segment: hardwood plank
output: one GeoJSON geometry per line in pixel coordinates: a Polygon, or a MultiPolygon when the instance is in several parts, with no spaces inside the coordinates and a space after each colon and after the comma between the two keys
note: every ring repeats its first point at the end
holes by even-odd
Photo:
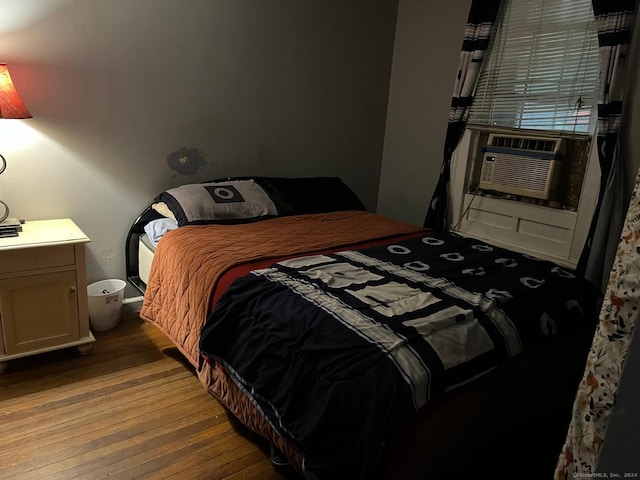
{"type": "MultiPolygon", "coordinates": [[[[163,422],[168,418],[178,420],[192,413],[184,408],[184,402],[191,402],[193,397],[189,395],[190,390],[180,389],[167,401],[156,402],[151,406],[149,400],[127,405],[127,409],[119,408],[97,411],[90,415],[83,416],[71,421],[62,420],[60,424],[53,424],[29,436],[28,442],[38,441],[39,451],[28,456],[31,469],[39,465],[41,461],[52,461],[48,451],[52,448],[56,448],[58,453],[54,461],[59,461],[67,456],[64,449],[59,446],[62,442],[73,442],[73,446],[68,455],[73,457],[91,447],[92,442],[96,440],[96,432],[100,432],[102,442],[106,441],[108,434],[114,434],[131,428],[133,422],[133,432],[137,434],[143,432],[146,426],[152,427],[163,422]],[[140,421],[139,412],[151,409],[155,410],[144,415],[144,422],[140,421]]],[[[12,454],[12,450],[24,445],[26,438],[18,436],[9,442],[2,440],[0,444],[0,463],[6,468],[15,463],[20,463],[24,459],[21,451],[12,454]]],[[[7,430],[15,429],[15,424],[7,423],[7,430]]],[[[198,404],[202,409],[206,409],[207,404],[198,404]]],[[[28,426],[19,431],[30,430],[28,426]]]]}
{"type": "Polygon", "coordinates": [[[116,377],[112,379],[103,376],[105,382],[79,382],[71,386],[59,387],[52,389],[48,389],[40,395],[34,394],[28,394],[6,402],[6,406],[2,410],[1,416],[4,421],[16,420],[33,414],[29,405],[37,404],[40,408],[47,410],[41,415],[50,416],[57,409],[65,409],[74,404],[82,405],[87,410],[102,403],[104,399],[127,395],[140,391],[143,395],[146,390],[159,386],[167,386],[168,383],[177,381],[174,374],[180,370],[169,370],[164,366],[157,372],[150,371],[146,372],[141,369],[134,371],[122,371],[123,378],[116,377]]]}
{"type": "MultiPolygon", "coordinates": [[[[162,466],[162,477],[176,471],[173,464],[186,456],[189,461],[180,473],[186,478],[186,472],[189,471],[188,479],[195,478],[190,469],[204,458],[212,459],[207,475],[214,475],[218,478],[224,478],[219,475],[227,465],[232,464],[240,456],[237,452],[242,451],[241,447],[244,441],[232,431],[228,430],[221,432],[214,428],[195,431],[182,438],[183,448],[173,449],[165,444],[159,445],[135,456],[131,456],[124,461],[117,463],[118,473],[125,473],[132,478],[143,478],[147,475],[154,473],[158,468],[162,466]]],[[[96,471],[101,475],[94,478],[105,478],[114,474],[109,471],[96,471]]]]}
{"type": "Polygon", "coordinates": [[[83,356],[75,349],[54,351],[10,361],[4,374],[0,376],[0,477],[19,480],[74,479],[159,480],[170,479],[253,479],[274,480],[284,478],[270,467],[266,442],[240,426],[202,386],[190,365],[162,333],[139,318],[139,304],[123,305],[123,316],[119,325],[108,332],[95,332],[96,340],[91,353],[83,356]]]}
{"type": "MultiPolygon", "coordinates": [[[[135,466],[144,459],[152,459],[156,468],[167,466],[163,457],[169,452],[182,451],[198,439],[200,435],[205,434],[214,438],[230,428],[226,426],[208,429],[209,423],[206,413],[183,418],[178,421],[156,426],[146,425],[142,426],[140,431],[134,432],[130,429],[116,431],[95,439],[89,444],[86,451],[67,456],[62,461],[58,460],[54,465],[48,465],[43,468],[30,471],[39,479],[72,478],[99,478],[103,476],[123,475],[130,467],[135,466]],[[188,445],[179,447],[176,445],[188,445]]],[[[205,440],[210,443],[211,438],[205,440]]],[[[135,472],[132,477],[136,478],[135,472]]]]}

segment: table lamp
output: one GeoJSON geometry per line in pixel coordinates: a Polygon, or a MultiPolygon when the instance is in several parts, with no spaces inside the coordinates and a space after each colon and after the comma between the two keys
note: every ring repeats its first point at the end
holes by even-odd
{"type": "MultiPolygon", "coordinates": [[[[21,119],[32,118],[32,116],[24,104],[11,78],[8,67],[6,63],[0,63],[0,119],[21,119]]],[[[0,200],[0,228],[4,228],[7,235],[11,234],[15,230],[17,235],[19,223],[12,219],[8,219],[9,213],[9,207],[4,201],[0,200]],[[14,225],[17,222],[18,226],[14,225]]],[[[4,172],[7,164],[5,158],[0,153],[0,175],[4,172]]]]}

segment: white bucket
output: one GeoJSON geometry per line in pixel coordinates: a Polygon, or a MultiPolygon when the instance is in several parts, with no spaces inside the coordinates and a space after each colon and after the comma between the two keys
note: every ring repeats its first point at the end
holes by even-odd
{"type": "Polygon", "coordinates": [[[120,321],[124,292],[126,284],[123,280],[117,279],[109,279],[96,282],[87,286],[89,318],[92,329],[96,331],[105,331],[115,327],[120,321]]]}

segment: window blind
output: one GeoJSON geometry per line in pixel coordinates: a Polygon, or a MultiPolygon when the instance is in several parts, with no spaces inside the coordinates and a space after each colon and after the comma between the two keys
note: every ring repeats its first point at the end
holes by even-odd
{"type": "Polygon", "coordinates": [[[587,133],[595,132],[599,60],[598,40],[591,0],[502,0],[496,27],[480,74],[468,120],[474,124],[543,130],[557,130],[587,133]]]}

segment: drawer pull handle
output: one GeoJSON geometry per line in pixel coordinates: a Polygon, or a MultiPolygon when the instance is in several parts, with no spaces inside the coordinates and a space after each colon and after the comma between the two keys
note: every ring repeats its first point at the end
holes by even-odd
{"type": "Polygon", "coordinates": [[[70,292],[73,293],[75,293],[77,290],[76,286],[71,286],[70,288],[70,292]]]}

